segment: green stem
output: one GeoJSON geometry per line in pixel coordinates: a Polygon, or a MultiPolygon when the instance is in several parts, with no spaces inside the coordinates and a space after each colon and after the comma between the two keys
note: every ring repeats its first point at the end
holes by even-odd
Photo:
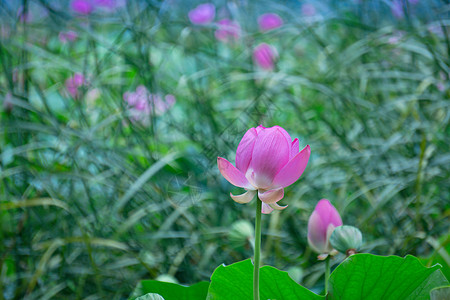
{"type": "Polygon", "coordinates": [[[262,201],[258,199],[257,200],[256,210],[255,231],[255,238],[254,259],[254,263],[253,286],[253,299],[256,300],[260,300],[259,291],[259,276],[260,260],[261,238],[261,217],[262,201]]]}
{"type": "Polygon", "coordinates": [[[327,296],[328,292],[328,285],[330,273],[330,256],[329,254],[325,260],[325,296],[327,296]]]}

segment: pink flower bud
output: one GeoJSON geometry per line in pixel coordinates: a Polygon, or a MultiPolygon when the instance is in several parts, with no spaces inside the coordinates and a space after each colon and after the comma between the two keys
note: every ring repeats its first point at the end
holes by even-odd
{"type": "Polygon", "coordinates": [[[255,47],[253,53],[253,59],[256,64],[260,67],[266,70],[273,70],[274,68],[275,62],[274,62],[278,55],[275,49],[266,43],[262,43],[255,47]]]}
{"type": "Polygon", "coordinates": [[[334,206],[327,199],[323,199],[319,201],[309,219],[308,224],[308,242],[311,248],[315,251],[320,254],[325,254],[329,253],[333,250],[330,244],[329,239],[335,228],[342,225],[342,220],[338,212],[334,206]]]}
{"type": "Polygon", "coordinates": [[[283,25],[283,21],[280,16],[274,13],[268,13],[262,15],[258,18],[258,22],[260,31],[264,32],[267,31],[281,27],[283,25]]]}
{"type": "Polygon", "coordinates": [[[208,3],[204,3],[206,4],[201,4],[199,5],[188,13],[188,16],[192,24],[202,25],[207,24],[213,21],[215,16],[215,8],[214,4],[208,3]]]}
{"type": "Polygon", "coordinates": [[[309,145],[299,152],[299,143],[298,139],[292,140],[289,134],[283,128],[276,126],[269,128],[258,126],[259,127],[249,129],[243,137],[237,148],[236,155],[236,167],[227,160],[218,156],[218,169],[228,182],[236,186],[244,188],[248,192],[237,196],[230,194],[232,199],[239,203],[249,203],[257,193],[259,198],[263,203],[262,212],[267,214],[271,212],[275,209],[280,210],[286,208],[276,203],[284,197],[284,188],[292,184],[299,179],[305,169],[309,159],[310,153],[310,149],[309,145]]]}

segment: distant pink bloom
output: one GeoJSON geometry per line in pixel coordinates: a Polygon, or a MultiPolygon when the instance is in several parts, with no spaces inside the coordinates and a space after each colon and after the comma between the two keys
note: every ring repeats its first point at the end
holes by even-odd
{"type": "Polygon", "coordinates": [[[5,39],[9,38],[9,37],[11,33],[11,27],[10,29],[9,25],[5,24],[0,24],[0,38],[4,38],[5,39]]]}
{"type": "Polygon", "coordinates": [[[150,116],[153,111],[155,115],[162,115],[174,105],[176,101],[175,97],[172,95],[165,95],[164,101],[160,95],[150,93],[145,86],[141,85],[137,87],[135,92],[128,92],[124,93],[123,98],[127,105],[128,110],[132,121],[140,122],[144,125],[148,125],[150,120],[150,116]]]}
{"type": "Polygon", "coordinates": [[[323,199],[319,201],[309,219],[308,224],[308,242],[311,248],[315,251],[320,254],[325,254],[330,253],[333,249],[329,242],[329,239],[335,228],[343,225],[342,220],[338,212],[334,206],[327,199],[323,199]]]}
{"type": "Polygon", "coordinates": [[[260,31],[267,31],[281,27],[283,25],[283,21],[280,16],[274,13],[267,13],[262,15],[258,18],[258,22],[260,31]]]}
{"type": "Polygon", "coordinates": [[[75,73],[72,77],[68,78],[65,83],[65,86],[70,95],[74,98],[77,98],[79,95],[79,88],[87,83],[84,76],[80,73],[75,73]]]}
{"type": "Polygon", "coordinates": [[[68,31],[64,32],[60,32],[58,37],[59,37],[60,42],[64,44],[68,42],[72,42],[75,41],[78,36],[78,34],[74,31],[68,31]]]}
{"type": "Polygon", "coordinates": [[[415,5],[419,3],[419,0],[408,0],[409,3],[413,5],[415,5]]]}
{"type": "Polygon", "coordinates": [[[402,0],[394,0],[391,4],[391,11],[393,15],[395,18],[400,19],[404,18],[404,8],[402,0]]]}
{"type": "Polygon", "coordinates": [[[109,8],[111,9],[116,7],[117,5],[117,1],[115,0],[93,0],[93,1],[94,6],[101,7],[109,8]]]}
{"type": "Polygon", "coordinates": [[[438,82],[436,85],[437,89],[442,92],[445,90],[445,84],[442,82],[438,82]]]}
{"type": "Polygon", "coordinates": [[[71,3],[71,7],[74,12],[84,15],[88,15],[89,14],[94,10],[94,6],[92,4],[90,0],[72,0],[71,3]]]}
{"type": "Polygon", "coordinates": [[[201,4],[199,5],[188,13],[188,16],[192,24],[202,25],[207,24],[213,21],[215,16],[215,8],[214,4],[210,3],[204,3],[206,4],[201,4]]]}
{"type": "Polygon", "coordinates": [[[9,91],[5,96],[3,102],[3,110],[8,113],[12,111],[13,107],[12,99],[12,95],[9,91]]]}
{"type": "Polygon", "coordinates": [[[29,9],[25,11],[23,6],[21,5],[18,9],[17,13],[17,17],[18,17],[20,22],[25,23],[30,23],[33,19],[32,15],[29,9]]]}
{"type": "Polygon", "coordinates": [[[230,194],[231,198],[238,203],[249,203],[257,193],[259,198],[262,202],[262,213],[269,214],[275,209],[281,210],[287,207],[276,204],[284,197],[284,188],[292,184],[298,180],[306,168],[310,155],[310,149],[309,145],[299,152],[299,143],[298,139],[292,140],[286,130],[279,126],[268,128],[261,126],[249,129],[242,138],[237,148],[235,161],[236,167],[224,158],[218,157],[217,161],[219,170],[223,177],[233,185],[244,188],[246,192],[240,195],[236,195],[230,194]]]}
{"type": "Polygon", "coordinates": [[[217,40],[224,42],[228,42],[239,39],[241,29],[239,24],[237,22],[229,20],[230,19],[223,19],[217,22],[218,28],[215,32],[215,36],[217,40]]]}
{"type": "Polygon", "coordinates": [[[302,5],[301,10],[303,16],[310,17],[316,15],[316,9],[314,5],[307,3],[302,5]]]}
{"type": "Polygon", "coordinates": [[[438,36],[439,37],[443,37],[444,35],[444,33],[441,25],[436,25],[432,24],[434,25],[429,25],[427,28],[429,32],[434,34],[438,36]]]}
{"type": "Polygon", "coordinates": [[[256,64],[262,68],[266,70],[272,70],[274,69],[275,61],[278,55],[275,49],[269,45],[265,43],[260,44],[254,48],[253,53],[253,59],[256,64]]]}
{"type": "Polygon", "coordinates": [[[403,37],[404,37],[405,33],[402,31],[396,31],[389,37],[388,42],[390,44],[395,45],[393,44],[398,44],[403,37]]]}

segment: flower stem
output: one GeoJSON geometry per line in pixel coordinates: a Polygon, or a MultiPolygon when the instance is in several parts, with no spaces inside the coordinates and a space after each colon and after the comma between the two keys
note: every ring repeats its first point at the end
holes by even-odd
{"type": "Polygon", "coordinates": [[[253,286],[253,299],[256,300],[260,300],[259,291],[259,276],[260,260],[261,238],[261,217],[262,201],[258,199],[257,200],[256,210],[255,229],[255,236],[254,259],[254,263],[253,286]]]}
{"type": "Polygon", "coordinates": [[[328,285],[330,273],[330,256],[329,254],[325,260],[325,296],[327,296],[328,292],[328,285]]]}

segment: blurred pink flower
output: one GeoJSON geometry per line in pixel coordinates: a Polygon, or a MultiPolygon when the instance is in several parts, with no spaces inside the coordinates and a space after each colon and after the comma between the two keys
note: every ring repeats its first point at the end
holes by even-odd
{"type": "Polygon", "coordinates": [[[445,84],[442,82],[438,82],[436,85],[437,89],[442,92],[445,91],[445,84]]]}
{"type": "Polygon", "coordinates": [[[419,0],[408,0],[409,3],[413,5],[415,5],[419,3],[419,0]]]}
{"type": "Polygon", "coordinates": [[[156,115],[162,115],[174,105],[176,101],[175,97],[172,95],[166,95],[164,101],[160,95],[150,93],[145,86],[141,85],[137,87],[135,92],[128,92],[124,93],[123,98],[127,105],[128,110],[130,113],[132,121],[138,121],[145,125],[149,125],[150,116],[153,111],[156,115]]]}
{"type": "Polygon", "coordinates": [[[101,7],[103,7],[111,9],[115,8],[117,5],[117,1],[115,0],[93,0],[93,2],[94,6],[101,7]]]}
{"type": "Polygon", "coordinates": [[[65,83],[65,86],[70,95],[74,98],[76,98],[79,96],[79,92],[78,89],[82,86],[86,84],[86,81],[84,76],[80,73],[75,73],[72,77],[68,78],[65,83]]]}
{"type": "Polygon", "coordinates": [[[3,110],[6,112],[10,113],[12,111],[13,107],[12,99],[12,95],[9,91],[5,96],[3,102],[3,110]]]}
{"type": "Polygon", "coordinates": [[[283,25],[283,21],[280,16],[274,13],[268,13],[261,15],[258,19],[259,29],[264,32],[267,31],[281,27],[283,25]]]}
{"type": "Polygon", "coordinates": [[[292,140],[289,134],[281,126],[276,126],[269,128],[261,126],[249,129],[242,138],[237,148],[236,155],[236,167],[224,158],[218,157],[218,167],[221,174],[233,185],[243,188],[248,191],[240,195],[236,195],[230,194],[231,198],[238,203],[249,203],[258,192],[258,197],[262,202],[262,212],[266,214],[271,213],[274,209],[281,210],[288,206],[280,206],[276,203],[284,197],[284,188],[292,184],[299,179],[305,169],[309,159],[310,153],[310,149],[309,145],[299,152],[299,143],[298,139],[292,140]]]}
{"type": "Polygon", "coordinates": [[[188,16],[192,24],[202,25],[207,24],[213,21],[215,16],[215,8],[214,4],[210,3],[204,3],[206,4],[201,4],[199,5],[188,13],[188,16]]]}
{"type": "Polygon", "coordinates": [[[315,251],[320,254],[326,254],[330,253],[333,249],[329,242],[330,237],[336,227],[343,225],[342,220],[338,212],[334,206],[327,199],[323,199],[319,201],[309,219],[308,224],[308,242],[311,248],[315,251]]]}
{"type": "Polygon", "coordinates": [[[316,9],[314,5],[307,3],[305,4],[303,4],[301,8],[302,15],[305,16],[310,17],[316,15],[316,9]]]}
{"type": "Polygon", "coordinates": [[[402,0],[394,0],[391,4],[391,11],[393,15],[395,18],[400,19],[404,18],[404,8],[402,0]]]}
{"type": "Polygon", "coordinates": [[[18,9],[17,13],[17,17],[18,17],[20,22],[25,23],[30,23],[33,19],[32,15],[29,9],[28,9],[25,11],[23,6],[21,5],[18,9]]]}
{"type": "Polygon", "coordinates": [[[444,33],[443,29],[441,25],[437,25],[433,24],[432,25],[428,25],[427,28],[429,32],[434,34],[438,36],[439,37],[444,37],[444,33]]]}
{"type": "Polygon", "coordinates": [[[59,37],[60,42],[64,44],[68,42],[72,42],[75,41],[78,36],[78,34],[74,31],[68,31],[64,32],[60,32],[58,37],[59,37]]]}
{"type": "Polygon", "coordinates": [[[89,0],[72,0],[71,3],[71,7],[74,12],[84,15],[88,15],[89,14],[93,11],[94,7],[91,1],[89,0]]]}
{"type": "Polygon", "coordinates": [[[217,40],[224,42],[228,42],[239,39],[241,29],[239,24],[237,22],[229,20],[230,19],[223,19],[217,22],[218,26],[218,28],[215,32],[215,36],[217,40]]]}
{"type": "Polygon", "coordinates": [[[275,61],[278,55],[275,49],[269,45],[265,43],[260,44],[254,48],[253,53],[253,59],[256,64],[262,68],[266,70],[272,70],[274,69],[275,61]]]}
{"type": "Polygon", "coordinates": [[[402,31],[396,31],[389,37],[388,42],[390,44],[395,45],[393,44],[398,44],[405,35],[406,34],[402,31]]]}

